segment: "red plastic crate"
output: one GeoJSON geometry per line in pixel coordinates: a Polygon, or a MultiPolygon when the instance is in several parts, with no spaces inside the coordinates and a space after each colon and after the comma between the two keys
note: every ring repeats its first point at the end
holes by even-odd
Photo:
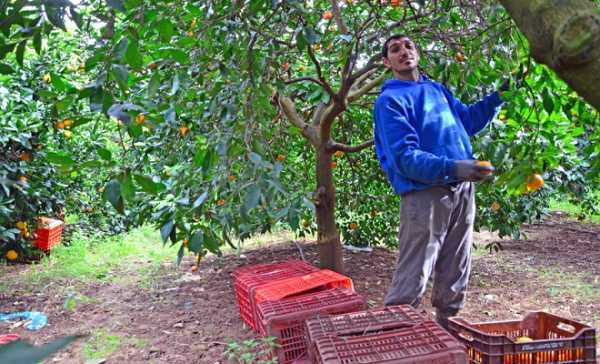
{"type": "Polygon", "coordinates": [[[314,344],[314,363],[321,364],[404,364],[467,364],[468,360],[463,346],[446,331],[432,321],[424,321],[410,327],[360,336],[353,336],[339,337],[327,335],[317,338],[314,344]]]}
{"type": "Polygon", "coordinates": [[[545,363],[576,364],[596,364],[596,338],[594,329],[581,323],[543,312],[531,312],[521,320],[472,323],[460,318],[449,318],[449,326],[450,332],[466,345],[468,354],[472,363],[483,364],[540,364],[545,363]],[[525,336],[533,341],[517,343],[517,338],[525,336]]]}
{"type": "Polygon", "coordinates": [[[44,251],[49,251],[52,247],[56,245],[60,242],[64,223],[63,221],[49,218],[40,218],[40,222],[39,226],[35,229],[35,235],[38,237],[33,242],[35,246],[44,251]]]}
{"type": "Polygon", "coordinates": [[[340,314],[364,309],[366,305],[365,299],[351,290],[342,288],[332,289],[288,298],[278,301],[261,302],[257,308],[261,334],[275,337],[279,346],[275,351],[279,364],[288,364],[307,358],[307,346],[305,341],[304,320],[320,314],[340,314]]]}
{"type": "Polygon", "coordinates": [[[272,282],[281,279],[302,275],[319,270],[320,269],[301,260],[289,260],[283,262],[246,266],[236,269],[232,274],[234,281],[234,287],[236,295],[236,299],[242,320],[248,324],[254,331],[258,331],[258,325],[255,316],[254,307],[251,306],[251,298],[256,288],[264,284],[272,282]]]}
{"type": "Polygon", "coordinates": [[[325,269],[299,276],[283,279],[273,282],[264,285],[256,288],[254,295],[251,299],[253,299],[255,305],[268,301],[276,301],[296,295],[338,287],[353,290],[353,284],[350,278],[330,270],[325,269]]]}
{"type": "Polygon", "coordinates": [[[387,331],[400,328],[409,327],[427,320],[410,305],[399,305],[397,306],[390,306],[380,309],[348,313],[343,315],[329,316],[322,316],[306,321],[306,326],[307,340],[312,343],[318,338],[324,336],[333,336],[337,337],[363,335],[375,332],[387,331]]]}

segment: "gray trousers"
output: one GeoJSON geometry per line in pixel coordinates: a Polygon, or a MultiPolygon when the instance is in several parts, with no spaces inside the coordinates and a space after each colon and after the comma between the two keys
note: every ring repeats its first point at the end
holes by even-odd
{"type": "Polygon", "coordinates": [[[464,182],[452,187],[433,187],[426,190],[409,192],[401,197],[399,240],[399,254],[390,289],[384,301],[385,305],[412,304],[415,308],[419,305],[425,293],[429,277],[434,271],[434,280],[432,296],[432,304],[437,310],[439,316],[453,316],[464,306],[471,265],[471,255],[473,226],[475,214],[475,185],[470,182],[464,182]]]}

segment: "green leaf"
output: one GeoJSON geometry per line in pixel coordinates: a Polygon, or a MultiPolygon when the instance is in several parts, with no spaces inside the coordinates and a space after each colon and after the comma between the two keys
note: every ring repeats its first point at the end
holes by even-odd
{"type": "Polygon", "coordinates": [[[24,340],[13,341],[3,345],[0,345],[0,363],[25,364],[35,364],[42,361],[49,356],[62,349],[76,339],[83,337],[83,335],[75,335],[59,338],[48,343],[42,346],[35,346],[24,340]]]}
{"type": "Polygon", "coordinates": [[[182,243],[178,251],[177,256],[177,266],[179,266],[182,260],[184,255],[184,251],[185,249],[183,244],[182,243]]]}
{"type": "Polygon", "coordinates": [[[49,6],[45,6],[46,14],[49,21],[55,26],[63,30],[64,31],[66,31],[66,29],[64,21],[64,17],[66,9],[67,8],[61,7],[49,6]]]}
{"type": "Polygon", "coordinates": [[[103,163],[97,160],[92,160],[84,162],[78,165],[80,169],[93,168],[93,169],[102,167],[103,163]]]}
{"type": "Polygon", "coordinates": [[[172,24],[171,20],[165,18],[165,19],[160,20],[157,25],[157,28],[162,41],[165,42],[169,42],[174,33],[173,22],[172,24]]]}
{"type": "Polygon", "coordinates": [[[23,61],[26,43],[27,43],[27,39],[22,41],[21,41],[17,47],[16,52],[16,59],[18,63],[22,68],[23,66],[23,61]]]}
{"type": "Polygon", "coordinates": [[[163,242],[164,243],[166,243],[169,238],[169,237],[174,230],[174,221],[175,220],[171,219],[165,223],[160,229],[163,242]]]}
{"type": "Polygon", "coordinates": [[[204,238],[204,245],[210,252],[214,253],[218,253],[219,251],[219,244],[218,240],[216,240],[213,234],[206,234],[204,238]]]}
{"type": "Polygon", "coordinates": [[[208,196],[208,191],[206,191],[200,195],[194,202],[192,206],[193,209],[195,209],[202,205],[207,198],[208,196]]]}
{"type": "Polygon", "coordinates": [[[320,37],[315,31],[312,27],[306,26],[305,26],[303,30],[303,33],[304,37],[308,43],[309,44],[314,44],[319,43],[321,39],[320,37]]]}
{"type": "Polygon", "coordinates": [[[103,160],[110,161],[108,162],[112,161],[112,156],[111,152],[107,149],[103,148],[98,148],[97,151],[98,154],[103,160]]]}
{"type": "Polygon", "coordinates": [[[315,207],[314,203],[305,197],[303,197],[303,203],[307,208],[313,212],[314,212],[316,208],[315,207]]]}
{"type": "Polygon", "coordinates": [[[199,230],[194,233],[190,239],[189,244],[189,250],[196,253],[200,253],[204,245],[204,234],[202,230],[199,230]]]}
{"type": "Polygon", "coordinates": [[[148,98],[153,98],[156,94],[157,93],[160,86],[160,77],[158,73],[155,73],[152,77],[149,83],[148,88],[148,98]]]}
{"type": "Polygon", "coordinates": [[[119,64],[113,64],[112,67],[112,73],[119,86],[121,90],[126,91],[128,88],[128,72],[127,68],[123,65],[119,64]]]}
{"type": "Polygon", "coordinates": [[[125,12],[126,9],[125,8],[122,1],[120,0],[108,0],[106,1],[109,6],[114,9],[121,12],[125,12]]]}
{"type": "Polygon", "coordinates": [[[106,185],[103,197],[111,203],[116,210],[122,213],[124,209],[121,193],[121,188],[120,183],[116,180],[112,180],[106,185]]]}
{"type": "Polygon", "coordinates": [[[9,65],[4,63],[0,63],[0,74],[9,74],[14,73],[14,69],[9,65]]]}
{"type": "Polygon", "coordinates": [[[32,42],[35,50],[38,55],[41,54],[41,47],[42,43],[41,38],[41,31],[39,30],[37,30],[34,34],[32,42]]]}
{"type": "Polygon", "coordinates": [[[243,208],[246,213],[248,212],[257,206],[260,200],[261,193],[261,189],[259,185],[257,184],[252,184],[247,190],[246,196],[245,196],[243,208]]]}
{"type": "Polygon", "coordinates": [[[135,187],[132,181],[130,173],[123,173],[123,174],[119,176],[119,180],[121,189],[121,195],[125,201],[130,201],[134,198],[135,194],[135,187]]]}
{"type": "Polygon", "coordinates": [[[142,56],[139,51],[138,44],[135,40],[130,39],[128,43],[127,49],[125,53],[125,58],[128,64],[134,69],[139,69],[143,66],[143,61],[142,56]]]}
{"type": "Polygon", "coordinates": [[[153,194],[155,194],[158,192],[158,188],[156,183],[150,178],[145,176],[136,174],[134,177],[135,181],[140,185],[143,191],[153,194]]]}
{"type": "Polygon", "coordinates": [[[68,167],[71,167],[75,163],[73,159],[68,155],[65,153],[54,152],[50,152],[47,154],[47,158],[50,163],[56,164],[68,167]]]}

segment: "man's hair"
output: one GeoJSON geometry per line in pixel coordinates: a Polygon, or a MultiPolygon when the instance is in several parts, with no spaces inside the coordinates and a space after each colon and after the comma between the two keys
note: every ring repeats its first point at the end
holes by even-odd
{"type": "Polygon", "coordinates": [[[407,38],[412,40],[410,37],[404,34],[395,34],[386,39],[386,40],[383,45],[382,53],[382,57],[387,58],[388,49],[389,47],[389,43],[394,40],[402,39],[403,38],[407,38]]]}

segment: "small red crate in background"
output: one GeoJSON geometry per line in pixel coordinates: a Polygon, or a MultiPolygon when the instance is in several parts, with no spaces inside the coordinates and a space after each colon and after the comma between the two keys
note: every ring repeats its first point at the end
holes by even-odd
{"type": "Polygon", "coordinates": [[[335,288],[327,290],[291,297],[276,301],[263,302],[258,305],[257,310],[260,326],[260,334],[276,337],[279,348],[275,350],[279,364],[291,364],[298,360],[307,358],[307,346],[305,340],[304,321],[312,317],[323,314],[340,314],[364,309],[366,305],[365,299],[351,290],[344,288],[335,288]]]}
{"type": "Polygon", "coordinates": [[[322,336],[316,339],[313,348],[313,363],[320,364],[375,364],[467,364],[468,360],[463,346],[447,332],[433,321],[423,321],[412,326],[381,332],[355,336],[322,336]]]}
{"type": "Polygon", "coordinates": [[[251,299],[254,299],[254,306],[263,302],[280,300],[284,298],[311,292],[320,291],[332,288],[346,288],[354,291],[352,280],[350,278],[330,270],[325,269],[299,276],[278,280],[256,288],[254,295],[251,299]]]}
{"type": "Polygon", "coordinates": [[[468,355],[472,363],[479,364],[540,364],[544,363],[579,364],[596,364],[596,341],[595,330],[589,326],[544,312],[533,312],[528,314],[521,320],[472,323],[460,318],[449,318],[449,331],[466,345],[468,355]]]}
{"type": "Polygon", "coordinates": [[[33,242],[35,246],[44,251],[49,251],[52,247],[56,245],[60,242],[64,223],[60,220],[43,217],[44,218],[40,218],[39,226],[35,229],[35,234],[37,237],[33,242]]]}
{"type": "Polygon", "coordinates": [[[254,331],[258,331],[258,324],[255,317],[255,309],[251,304],[251,298],[256,288],[268,283],[281,279],[303,275],[320,269],[302,260],[289,260],[283,262],[245,266],[236,269],[232,274],[236,296],[236,299],[242,320],[248,324],[254,331]]]}

